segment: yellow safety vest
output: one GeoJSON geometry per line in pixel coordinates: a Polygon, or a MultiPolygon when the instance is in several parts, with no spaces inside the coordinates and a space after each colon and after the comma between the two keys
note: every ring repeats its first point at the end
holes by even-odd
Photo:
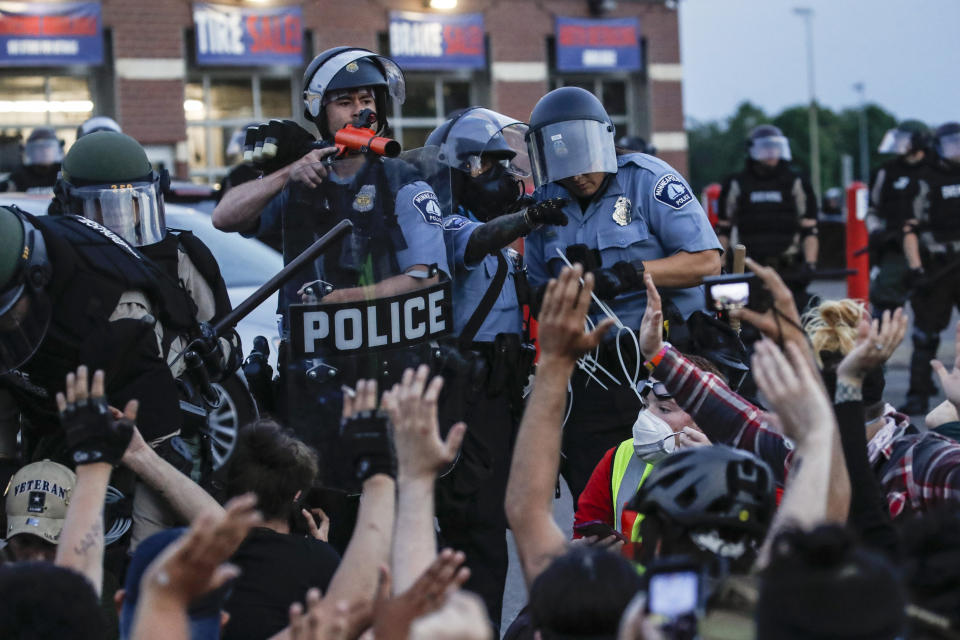
{"type": "Polygon", "coordinates": [[[614,456],[611,480],[611,495],[613,499],[615,516],[615,526],[632,542],[640,541],[639,529],[643,516],[639,514],[634,521],[630,531],[623,531],[622,516],[625,504],[631,500],[653,469],[653,465],[642,461],[635,454],[632,438],[626,440],[619,445],[614,456]],[[625,488],[621,496],[621,487],[625,488]]]}

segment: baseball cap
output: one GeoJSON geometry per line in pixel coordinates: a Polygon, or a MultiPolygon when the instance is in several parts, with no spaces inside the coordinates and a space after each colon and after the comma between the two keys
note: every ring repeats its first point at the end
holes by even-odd
{"type": "MultiPolygon", "coordinates": [[[[131,636],[141,581],[149,566],[167,547],[178,539],[186,532],[186,528],[179,527],[161,531],[149,537],[139,544],[132,556],[128,567],[124,586],[125,594],[120,616],[120,639],[125,640],[131,636]]],[[[210,592],[191,602],[188,610],[191,640],[217,640],[220,636],[220,612],[232,589],[232,581],[210,592]]]]}
{"type": "Polygon", "coordinates": [[[32,534],[54,544],[58,542],[66,515],[72,491],[76,483],[76,477],[73,471],[61,464],[46,460],[25,465],[11,479],[5,491],[7,526],[5,534],[7,538],[23,533],[32,534]]]}

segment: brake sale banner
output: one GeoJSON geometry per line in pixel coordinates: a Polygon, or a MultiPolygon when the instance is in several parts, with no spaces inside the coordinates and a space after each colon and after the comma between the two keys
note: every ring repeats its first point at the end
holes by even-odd
{"type": "Polygon", "coordinates": [[[641,67],[641,61],[639,40],[640,32],[639,20],[635,18],[609,19],[584,19],[556,17],[556,64],[559,71],[575,72],[590,71],[638,71],[641,67]]]}
{"type": "Polygon", "coordinates": [[[428,70],[481,69],[486,66],[485,36],[483,15],[479,13],[445,15],[404,11],[391,11],[389,29],[390,56],[402,69],[428,70]]]}
{"type": "Polygon", "coordinates": [[[197,65],[231,65],[244,66],[267,65],[285,65],[298,66],[303,64],[303,20],[300,6],[262,7],[237,6],[206,3],[194,3],[193,10],[197,65]]]}
{"type": "Polygon", "coordinates": [[[15,66],[57,66],[73,64],[97,65],[103,62],[103,45],[101,10],[99,2],[51,3],[0,2],[0,65],[15,66]]]}

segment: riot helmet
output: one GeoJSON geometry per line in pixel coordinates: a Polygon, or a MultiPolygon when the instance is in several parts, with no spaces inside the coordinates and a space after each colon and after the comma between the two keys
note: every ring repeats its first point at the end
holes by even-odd
{"type": "Polygon", "coordinates": [[[767,124],[755,127],[750,131],[747,141],[747,149],[749,157],[756,162],[785,161],[789,163],[792,159],[789,141],[778,127],[767,124]]]}
{"type": "Polygon", "coordinates": [[[435,150],[438,165],[448,167],[452,193],[457,203],[464,206],[482,220],[487,220],[514,209],[524,192],[523,179],[529,177],[530,169],[524,137],[528,126],[502,114],[481,107],[471,107],[461,112],[433,131],[426,140],[425,147],[435,150]]]}
{"type": "Polygon", "coordinates": [[[42,234],[23,211],[12,205],[0,207],[0,375],[5,374],[27,362],[38,349],[49,326],[52,314],[52,305],[45,289],[53,275],[42,234]]]}
{"type": "Polygon", "coordinates": [[[55,191],[63,213],[75,214],[91,219],[109,229],[134,246],[150,245],[161,241],[166,234],[163,193],[170,185],[167,171],[158,172],[153,169],[142,146],[127,135],[110,131],[103,131],[87,135],[75,142],[65,158],[55,191]]]}
{"type": "Polygon", "coordinates": [[[774,477],[768,465],[752,454],[723,445],[714,445],[680,450],[660,461],[625,508],[645,516],[641,531],[645,561],[652,559],[655,547],[661,542],[691,543],[704,554],[724,558],[732,563],[750,561],[761,543],[775,511],[774,477]],[[659,533],[663,538],[655,539],[659,533]]]}
{"type": "Polygon", "coordinates": [[[90,118],[77,127],[76,138],[79,139],[86,135],[100,131],[111,131],[121,133],[122,131],[120,125],[112,118],[105,116],[95,116],[90,118]]]}
{"type": "Polygon", "coordinates": [[[63,143],[58,139],[54,130],[47,127],[38,127],[33,130],[27,139],[23,154],[23,166],[49,166],[59,164],[63,159],[63,143]]]}
{"type": "Polygon", "coordinates": [[[578,175],[598,172],[615,174],[618,168],[614,139],[614,127],[601,102],[591,93],[581,88],[571,86],[555,89],[541,98],[532,111],[526,137],[534,180],[536,187],[578,175]]]}
{"type": "Polygon", "coordinates": [[[638,152],[650,155],[655,155],[657,150],[655,146],[647,142],[643,137],[637,136],[622,136],[617,141],[616,146],[622,149],[633,152],[638,152]]]}
{"type": "Polygon", "coordinates": [[[304,117],[314,122],[324,139],[332,139],[333,133],[329,129],[324,108],[342,92],[367,87],[374,91],[377,114],[378,133],[382,133],[387,127],[388,96],[402,104],[405,99],[405,78],[398,65],[391,59],[361,48],[341,46],[329,49],[316,56],[305,70],[302,83],[304,107],[304,117]]]}
{"type": "Polygon", "coordinates": [[[917,151],[925,150],[930,144],[930,133],[928,127],[918,120],[905,120],[895,127],[888,130],[885,134],[878,148],[878,153],[887,153],[901,155],[907,155],[917,151]]]}
{"type": "Polygon", "coordinates": [[[944,160],[955,163],[960,163],[960,123],[956,122],[950,122],[944,124],[937,128],[934,134],[934,144],[937,154],[944,160]]]}

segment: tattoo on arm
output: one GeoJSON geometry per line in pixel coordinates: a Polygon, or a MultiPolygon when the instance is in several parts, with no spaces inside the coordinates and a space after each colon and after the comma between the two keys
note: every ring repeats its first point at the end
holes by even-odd
{"type": "Polygon", "coordinates": [[[838,404],[855,401],[862,400],[862,387],[852,385],[838,379],[833,403],[838,404]]]}
{"type": "Polygon", "coordinates": [[[470,237],[464,255],[464,262],[468,264],[475,264],[480,262],[485,255],[493,253],[505,247],[518,238],[528,233],[530,229],[524,218],[524,212],[519,212],[498,217],[477,227],[470,237]]]}
{"type": "Polygon", "coordinates": [[[74,548],[74,552],[80,556],[86,556],[91,549],[102,543],[103,537],[102,514],[101,517],[95,521],[87,532],[74,548]]]}

